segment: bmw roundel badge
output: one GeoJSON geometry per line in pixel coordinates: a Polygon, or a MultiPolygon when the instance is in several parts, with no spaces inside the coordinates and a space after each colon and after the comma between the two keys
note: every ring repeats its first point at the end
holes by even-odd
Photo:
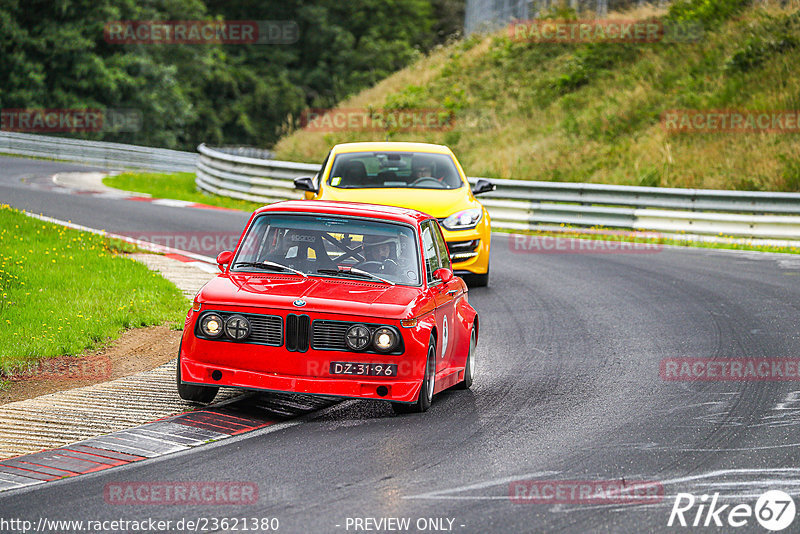
{"type": "Polygon", "coordinates": [[[306,305],[306,301],[302,299],[298,299],[293,302],[294,307],[295,306],[298,307],[302,307],[306,305]]]}

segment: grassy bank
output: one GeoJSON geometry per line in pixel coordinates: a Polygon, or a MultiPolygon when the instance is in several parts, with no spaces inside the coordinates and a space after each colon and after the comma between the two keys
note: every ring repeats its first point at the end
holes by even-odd
{"type": "Polygon", "coordinates": [[[48,357],[77,354],[115,337],[126,328],[170,323],[181,325],[188,305],[186,300],[174,285],[142,265],[121,255],[116,245],[103,237],[73,230],[31,218],[6,205],[0,205],[0,325],[4,331],[0,338],[0,374],[8,375],[48,357]]]}
{"type": "Polygon", "coordinates": [[[197,190],[195,183],[195,175],[191,173],[176,173],[172,174],[154,173],[125,173],[115,176],[104,177],[103,183],[108,186],[127,191],[148,194],[152,197],[190,201],[215,206],[250,211],[262,206],[262,204],[225,197],[206,194],[197,190]]]}
{"type": "Polygon", "coordinates": [[[391,139],[444,143],[456,152],[469,175],[478,176],[610,184],[778,191],[800,191],[800,146],[797,133],[668,133],[662,125],[662,114],[669,110],[800,110],[800,69],[796,68],[800,44],[800,16],[796,1],[792,7],[732,0],[692,0],[674,3],[669,11],[648,8],[609,17],[626,19],[655,17],[673,24],[698,24],[704,29],[696,42],[557,44],[513,41],[506,30],[490,37],[474,37],[440,50],[339,105],[343,108],[412,109],[435,108],[452,118],[452,128],[443,131],[403,132],[367,131],[320,132],[301,130],[283,138],[275,148],[277,160],[320,162],[331,145],[342,142],[391,139]]]}

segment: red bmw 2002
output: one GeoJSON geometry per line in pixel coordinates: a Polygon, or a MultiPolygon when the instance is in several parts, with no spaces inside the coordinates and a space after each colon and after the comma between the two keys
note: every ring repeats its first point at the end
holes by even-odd
{"type": "Polygon", "coordinates": [[[468,302],[466,284],[452,273],[447,247],[436,218],[411,209],[346,202],[286,201],[260,208],[252,215],[235,252],[224,251],[216,258],[222,272],[198,292],[185,323],[177,371],[178,392],[185,401],[210,402],[221,386],[259,390],[388,400],[397,413],[427,411],[435,394],[450,387],[469,388],[473,381],[479,322],[477,314],[468,302]]]}

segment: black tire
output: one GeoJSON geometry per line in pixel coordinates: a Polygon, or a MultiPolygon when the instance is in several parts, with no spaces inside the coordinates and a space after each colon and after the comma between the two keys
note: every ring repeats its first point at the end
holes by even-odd
{"type": "Polygon", "coordinates": [[[467,275],[463,277],[468,286],[473,287],[488,287],[490,270],[487,266],[487,272],[482,274],[476,274],[472,273],[467,275]]]}
{"type": "Polygon", "coordinates": [[[435,385],[436,355],[436,341],[433,335],[430,336],[429,346],[424,379],[420,391],[418,399],[415,403],[410,403],[392,402],[392,408],[396,414],[421,413],[427,411],[432,402],[435,385]]]}
{"type": "Polygon", "coordinates": [[[477,341],[475,327],[473,326],[471,333],[469,350],[465,366],[464,379],[455,386],[455,389],[467,390],[473,385],[475,366],[475,356],[477,341]]]}
{"type": "Polygon", "coordinates": [[[176,374],[177,387],[178,393],[181,399],[192,402],[206,404],[211,403],[218,393],[219,387],[205,386],[186,384],[182,384],[180,365],[180,360],[178,360],[176,374]]]}

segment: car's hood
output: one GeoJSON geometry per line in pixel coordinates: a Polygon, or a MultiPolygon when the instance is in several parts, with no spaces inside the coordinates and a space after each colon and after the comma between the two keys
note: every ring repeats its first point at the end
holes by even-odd
{"type": "Polygon", "coordinates": [[[320,200],[335,200],[389,205],[418,210],[437,218],[443,218],[465,209],[480,207],[478,202],[470,198],[466,186],[453,190],[400,188],[343,189],[324,186],[320,200]]]}
{"type": "Polygon", "coordinates": [[[206,305],[236,305],[288,310],[306,313],[313,312],[346,314],[401,319],[415,315],[420,304],[421,288],[341,279],[312,277],[304,278],[298,276],[263,274],[219,275],[203,287],[197,298],[206,305]],[[292,303],[301,298],[306,304],[300,308],[292,303]]]}

